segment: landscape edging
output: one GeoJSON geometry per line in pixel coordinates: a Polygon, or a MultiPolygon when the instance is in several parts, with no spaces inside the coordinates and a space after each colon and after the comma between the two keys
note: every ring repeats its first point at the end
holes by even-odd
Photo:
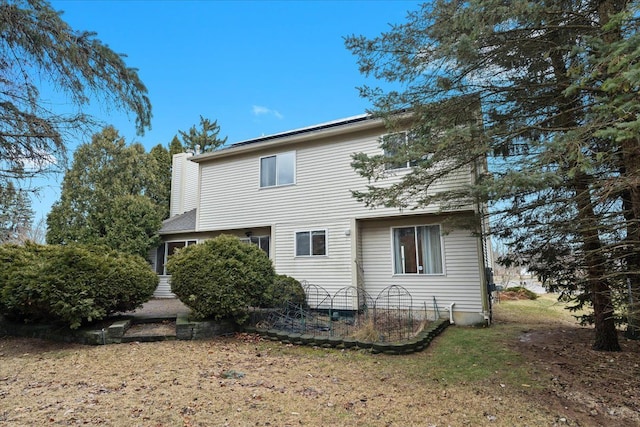
{"type": "Polygon", "coordinates": [[[424,329],[411,339],[397,342],[377,342],[361,341],[350,337],[320,336],[315,336],[308,334],[290,333],[275,329],[268,329],[245,326],[244,331],[248,333],[256,333],[269,340],[276,341],[280,341],[287,344],[304,345],[327,348],[341,348],[346,349],[351,348],[362,349],[366,349],[375,354],[381,353],[392,355],[408,354],[421,351],[428,347],[432,340],[446,329],[450,324],[449,319],[443,318],[435,321],[430,324],[428,328],[424,329]]]}

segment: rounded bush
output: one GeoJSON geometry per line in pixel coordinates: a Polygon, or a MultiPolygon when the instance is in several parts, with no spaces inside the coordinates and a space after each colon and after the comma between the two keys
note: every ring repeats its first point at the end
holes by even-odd
{"type": "Polygon", "coordinates": [[[302,286],[299,281],[292,277],[278,274],[275,278],[271,285],[267,287],[263,295],[261,306],[269,308],[277,308],[286,306],[288,304],[292,304],[302,306],[306,306],[306,297],[302,286]]]}
{"type": "Polygon", "coordinates": [[[99,320],[113,313],[132,310],[140,306],[151,298],[158,282],[157,276],[142,257],[120,253],[104,247],[40,245],[30,243],[23,246],[7,245],[0,246],[0,311],[9,318],[29,322],[61,322],[74,329],[84,323],[99,320]]]}
{"type": "Polygon", "coordinates": [[[265,253],[256,246],[240,242],[238,238],[228,235],[223,235],[196,245],[191,245],[179,250],[171,256],[167,264],[168,271],[171,275],[171,284],[172,290],[182,302],[191,308],[194,316],[201,319],[230,319],[242,324],[248,317],[247,310],[249,306],[256,306],[260,303],[267,288],[273,284],[275,274],[271,261],[265,253]]]}

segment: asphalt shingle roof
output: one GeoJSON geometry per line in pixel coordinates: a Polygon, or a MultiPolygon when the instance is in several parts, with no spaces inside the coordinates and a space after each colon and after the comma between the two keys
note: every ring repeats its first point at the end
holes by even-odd
{"type": "Polygon", "coordinates": [[[195,231],[196,221],[196,208],[193,209],[180,215],[176,215],[163,221],[163,225],[158,234],[168,234],[180,232],[184,232],[195,231]]]}

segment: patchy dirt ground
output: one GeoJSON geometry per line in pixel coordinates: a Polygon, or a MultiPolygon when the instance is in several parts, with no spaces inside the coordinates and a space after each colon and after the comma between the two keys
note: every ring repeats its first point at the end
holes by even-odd
{"type": "MultiPolygon", "coordinates": [[[[602,352],[592,350],[594,332],[592,327],[581,327],[565,309],[561,316],[537,317],[520,313],[515,316],[512,310],[502,310],[499,303],[495,311],[495,326],[522,326],[515,340],[508,341],[507,345],[524,359],[533,375],[538,377],[544,388],[531,398],[539,399],[540,405],[562,414],[575,425],[588,426],[640,426],[640,341],[629,340],[619,333],[621,352],[602,352]]],[[[514,301],[528,298],[525,294],[517,292],[500,299],[514,301]]]]}
{"type": "Polygon", "coordinates": [[[564,326],[552,327],[523,331],[518,341],[512,343],[514,350],[521,354],[534,370],[548,386],[539,397],[541,405],[566,414],[567,418],[575,420],[581,425],[618,426],[640,426],[640,342],[619,337],[623,352],[600,352],[592,350],[593,331],[587,328],[564,326]]]}
{"type": "Polygon", "coordinates": [[[486,333],[507,331],[503,344],[520,357],[535,380],[533,384],[515,384],[508,381],[509,365],[480,381],[450,380],[425,368],[426,363],[455,329],[448,330],[424,352],[405,356],[372,355],[367,353],[294,347],[261,340],[252,335],[197,342],[174,341],[153,343],[136,343],[94,347],[0,336],[0,426],[67,425],[142,426],[297,426],[301,425],[370,426],[640,426],[640,343],[621,339],[624,352],[602,353],[591,350],[592,331],[569,323],[515,324],[498,316],[496,325],[486,333]]]}

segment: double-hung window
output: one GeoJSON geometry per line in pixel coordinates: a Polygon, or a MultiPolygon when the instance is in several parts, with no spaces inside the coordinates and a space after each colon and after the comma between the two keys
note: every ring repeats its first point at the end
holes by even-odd
{"type": "Polygon", "coordinates": [[[299,231],[295,233],[295,256],[323,256],[327,254],[327,247],[326,230],[310,230],[308,231],[299,231]]]}
{"type": "Polygon", "coordinates": [[[416,161],[409,158],[409,146],[412,137],[410,133],[406,132],[399,132],[397,133],[388,134],[382,137],[382,144],[385,156],[389,158],[389,161],[385,163],[385,169],[403,169],[415,166],[416,161]]]}
{"type": "Polygon", "coordinates": [[[288,152],[260,158],[260,188],[286,185],[295,183],[295,152],[288,152]]]}
{"type": "Polygon", "coordinates": [[[443,268],[440,225],[426,225],[422,226],[399,227],[392,229],[393,247],[393,263],[394,274],[443,274],[443,268]]]}

